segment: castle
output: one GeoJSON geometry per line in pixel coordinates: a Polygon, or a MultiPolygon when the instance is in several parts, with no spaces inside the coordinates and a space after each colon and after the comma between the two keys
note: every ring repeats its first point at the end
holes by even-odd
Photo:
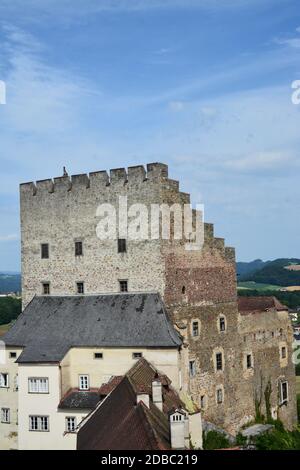
{"type": "MultiPolygon", "coordinates": [[[[148,208],[153,204],[190,204],[190,195],[179,190],[179,182],[168,177],[168,167],[160,162],[146,165],[110,170],[110,174],[104,171],[27,183],[20,185],[22,253],[22,294],[25,311],[30,308],[34,297],[65,298],[69,296],[124,295],[158,295],[175,332],[181,340],[176,346],[178,352],[171,358],[166,373],[170,373],[175,387],[180,393],[190,395],[200,408],[204,419],[234,434],[244,425],[254,420],[258,413],[281,419],[290,430],[296,425],[295,371],[292,361],[292,331],[287,309],[274,298],[242,300],[238,302],[234,249],[226,246],[223,238],[215,238],[213,224],[204,223],[204,244],[201,250],[185,250],[185,240],[172,238],[164,239],[160,234],[157,238],[129,240],[122,236],[112,239],[98,239],[96,231],[98,205],[106,203],[116,207],[120,196],[127,196],[128,205],[143,204],[148,208]]],[[[17,343],[17,335],[9,332],[5,339],[8,349],[19,347],[18,356],[27,352],[23,345],[17,343]]],[[[155,364],[158,369],[164,369],[168,361],[163,358],[163,341],[156,345],[160,352],[155,364]]],[[[108,370],[107,375],[116,375],[116,370],[108,370]]],[[[49,330],[49,348],[53,347],[49,330]]],[[[23,365],[30,363],[30,353],[23,365]]],[[[43,347],[48,347],[45,337],[43,347]]],[[[123,353],[119,348],[120,360],[123,353]]]]}

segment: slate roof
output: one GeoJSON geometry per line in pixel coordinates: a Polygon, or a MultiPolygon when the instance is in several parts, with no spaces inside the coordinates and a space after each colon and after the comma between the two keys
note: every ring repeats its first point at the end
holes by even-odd
{"type": "Polygon", "coordinates": [[[58,408],[63,409],[86,409],[90,410],[94,409],[101,399],[100,395],[98,390],[91,391],[81,391],[77,389],[70,389],[66,394],[59,403],[58,408]]]}
{"type": "Polygon", "coordinates": [[[245,314],[253,312],[261,312],[270,310],[283,311],[288,311],[288,307],[282,304],[276,297],[272,296],[260,296],[254,297],[242,296],[238,298],[238,309],[241,314],[245,314]]]}
{"type": "Polygon", "coordinates": [[[79,429],[77,436],[77,450],[166,450],[171,449],[169,420],[168,413],[173,410],[184,406],[177,393],[171,386],[170,380],[164,375],[159,374],[155,368],[143,358],[135,364],[103,402],[99,404],[94,412],[89,415],[79,429]],[[149,409],[142,401],[137,404],[137,393],[141,388],[152,397],[152,381],[158,378],[163,382],[163,413],[151,400],[149,409]]]}
{"type": "Polygon", "coordinates": [[[17,362],[28,363],[60,362],[71,347],[138,347],[161,348],[178,348],[181,344],[180,337],[169,320],[163,303],[159,294],[155,293],[124,293],[120,294],[111,294],[76,296],[35,296],[14,324],[2,339],[8,346],[16,346],[25,347],[17,362]]]}

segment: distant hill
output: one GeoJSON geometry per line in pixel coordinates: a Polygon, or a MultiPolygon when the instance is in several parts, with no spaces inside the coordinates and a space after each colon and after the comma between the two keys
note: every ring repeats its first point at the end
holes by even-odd
{"type": "Polygon", "coordinates": [[[249,262],[238,262],[236,263],[237,273],[238,277],[246,276],[251,274],[265,266],[265,265],[270,262],[268,261],[265,262],[260,259],[256,259],[256,260],[249,262]]]}
{"type": "Polygon", "coordinates": [[[0,273],[0,294],[4,294],[12,292],[20,292],[21,290],[21,276],[20,274],[0,273]]]}
{"type": "Polygon", "coordinates": [[[239,273],[238,280],[241,281],[250,281],[258,283],[282,286],[300,286],[300,263],[300,259],[292,258],[291,259],[283,258],[265,262],[259,260],[249,263],[237,263],[237,272],[239,273]],[[246,264],[250,265],[248,270],[246,264]],[[255,264],[257,268],[254,268],[255,264]]]}

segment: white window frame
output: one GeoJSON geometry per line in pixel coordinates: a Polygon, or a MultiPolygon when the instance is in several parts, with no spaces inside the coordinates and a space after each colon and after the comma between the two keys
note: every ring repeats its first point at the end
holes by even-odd
{"type": "Polygon", "coordinates": [[[32,432],[49,432],[50,428],[49,423],[49,416],[41,415],[30,415],[29,418],[29,431],[32,432]]]}
{"type": "Polygon", "coordinates": [[[219,320],[219,329],[220,333],[222,333],[226,332],[227,329],[226,318],[224,315],[220,315],[219,320]],[[224,329],[221,328],[221,321],[225,322],[224,323],[224,329]]]}
{"type": "Polygon", "coordinates": [[[48,394],[49,392],[49,381],[48,377],[29,377],[28,380],[28,393],[33,394],[48,394]]]}
{"type": "Polygon", "coordinates": [[[0,388],[9,388],[9,374],[5,372],[1,372],[0,375],[0,388]]]}
{"type": "Polygon", "coordinates": [[[65,418],[66,432],[69,433],[74,433],[76,431],[77,425],[77,420],[75,416],[68,416],[65,418]],[[72,423],[74,424],[69,424],[72,423]]]}
{"type": "Polygon", "coordinates": [[[216,369],[217,372],[220,372],[224,370],[224,363],[223,356],[223,352],[220,351],[215,353],[216,369]],[[221,357],[221,368],[218,367],[218,358],[219,354],[221,357]]]}
{"type": "Polygon", "coordinates": [[[289,400],[289,385],[287,380],[284,380],[280,382],[280,404],[286,404],[289,400]],[[283,395],[283,384],[286,384],[286,397],[284,400],[283,395]]]}
{"type": "Polygon", "coordinates": [[[3,407],[2,409],[1,407],[1,423],[10,424],[10,408],[3,407]]]}
{"type": "Polygon", "coordinates": [[[90,389],[89,376],[88,374],[80,374],[79,377],[79,390],[86,391],[90,389]]]}

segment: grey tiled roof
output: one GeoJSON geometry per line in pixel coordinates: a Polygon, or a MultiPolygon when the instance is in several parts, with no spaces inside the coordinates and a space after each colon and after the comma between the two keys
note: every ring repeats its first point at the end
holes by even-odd
{"type": "Polygon", "coordinates": [[[66,394],[61,401],[58,408],[63,409],[86,409],[93,410],[100,401],[100,397],[99,392],[95,391],[76,391],[72,390],[71,392],[66,394]]]}
{"type": "Polygon", "coordinates": [[[181,339],[169,320],[159,293],[141,293],[135,294],[125,293],[123,294],[111,294],[76,296],[36,296],[18,318],[16,322],[2,339],[7,345],[24,347],[24,351],[19,357],[18,362],[59,362],[71,347],[146,347],[175,348],[180,346],[181,339]]]}

